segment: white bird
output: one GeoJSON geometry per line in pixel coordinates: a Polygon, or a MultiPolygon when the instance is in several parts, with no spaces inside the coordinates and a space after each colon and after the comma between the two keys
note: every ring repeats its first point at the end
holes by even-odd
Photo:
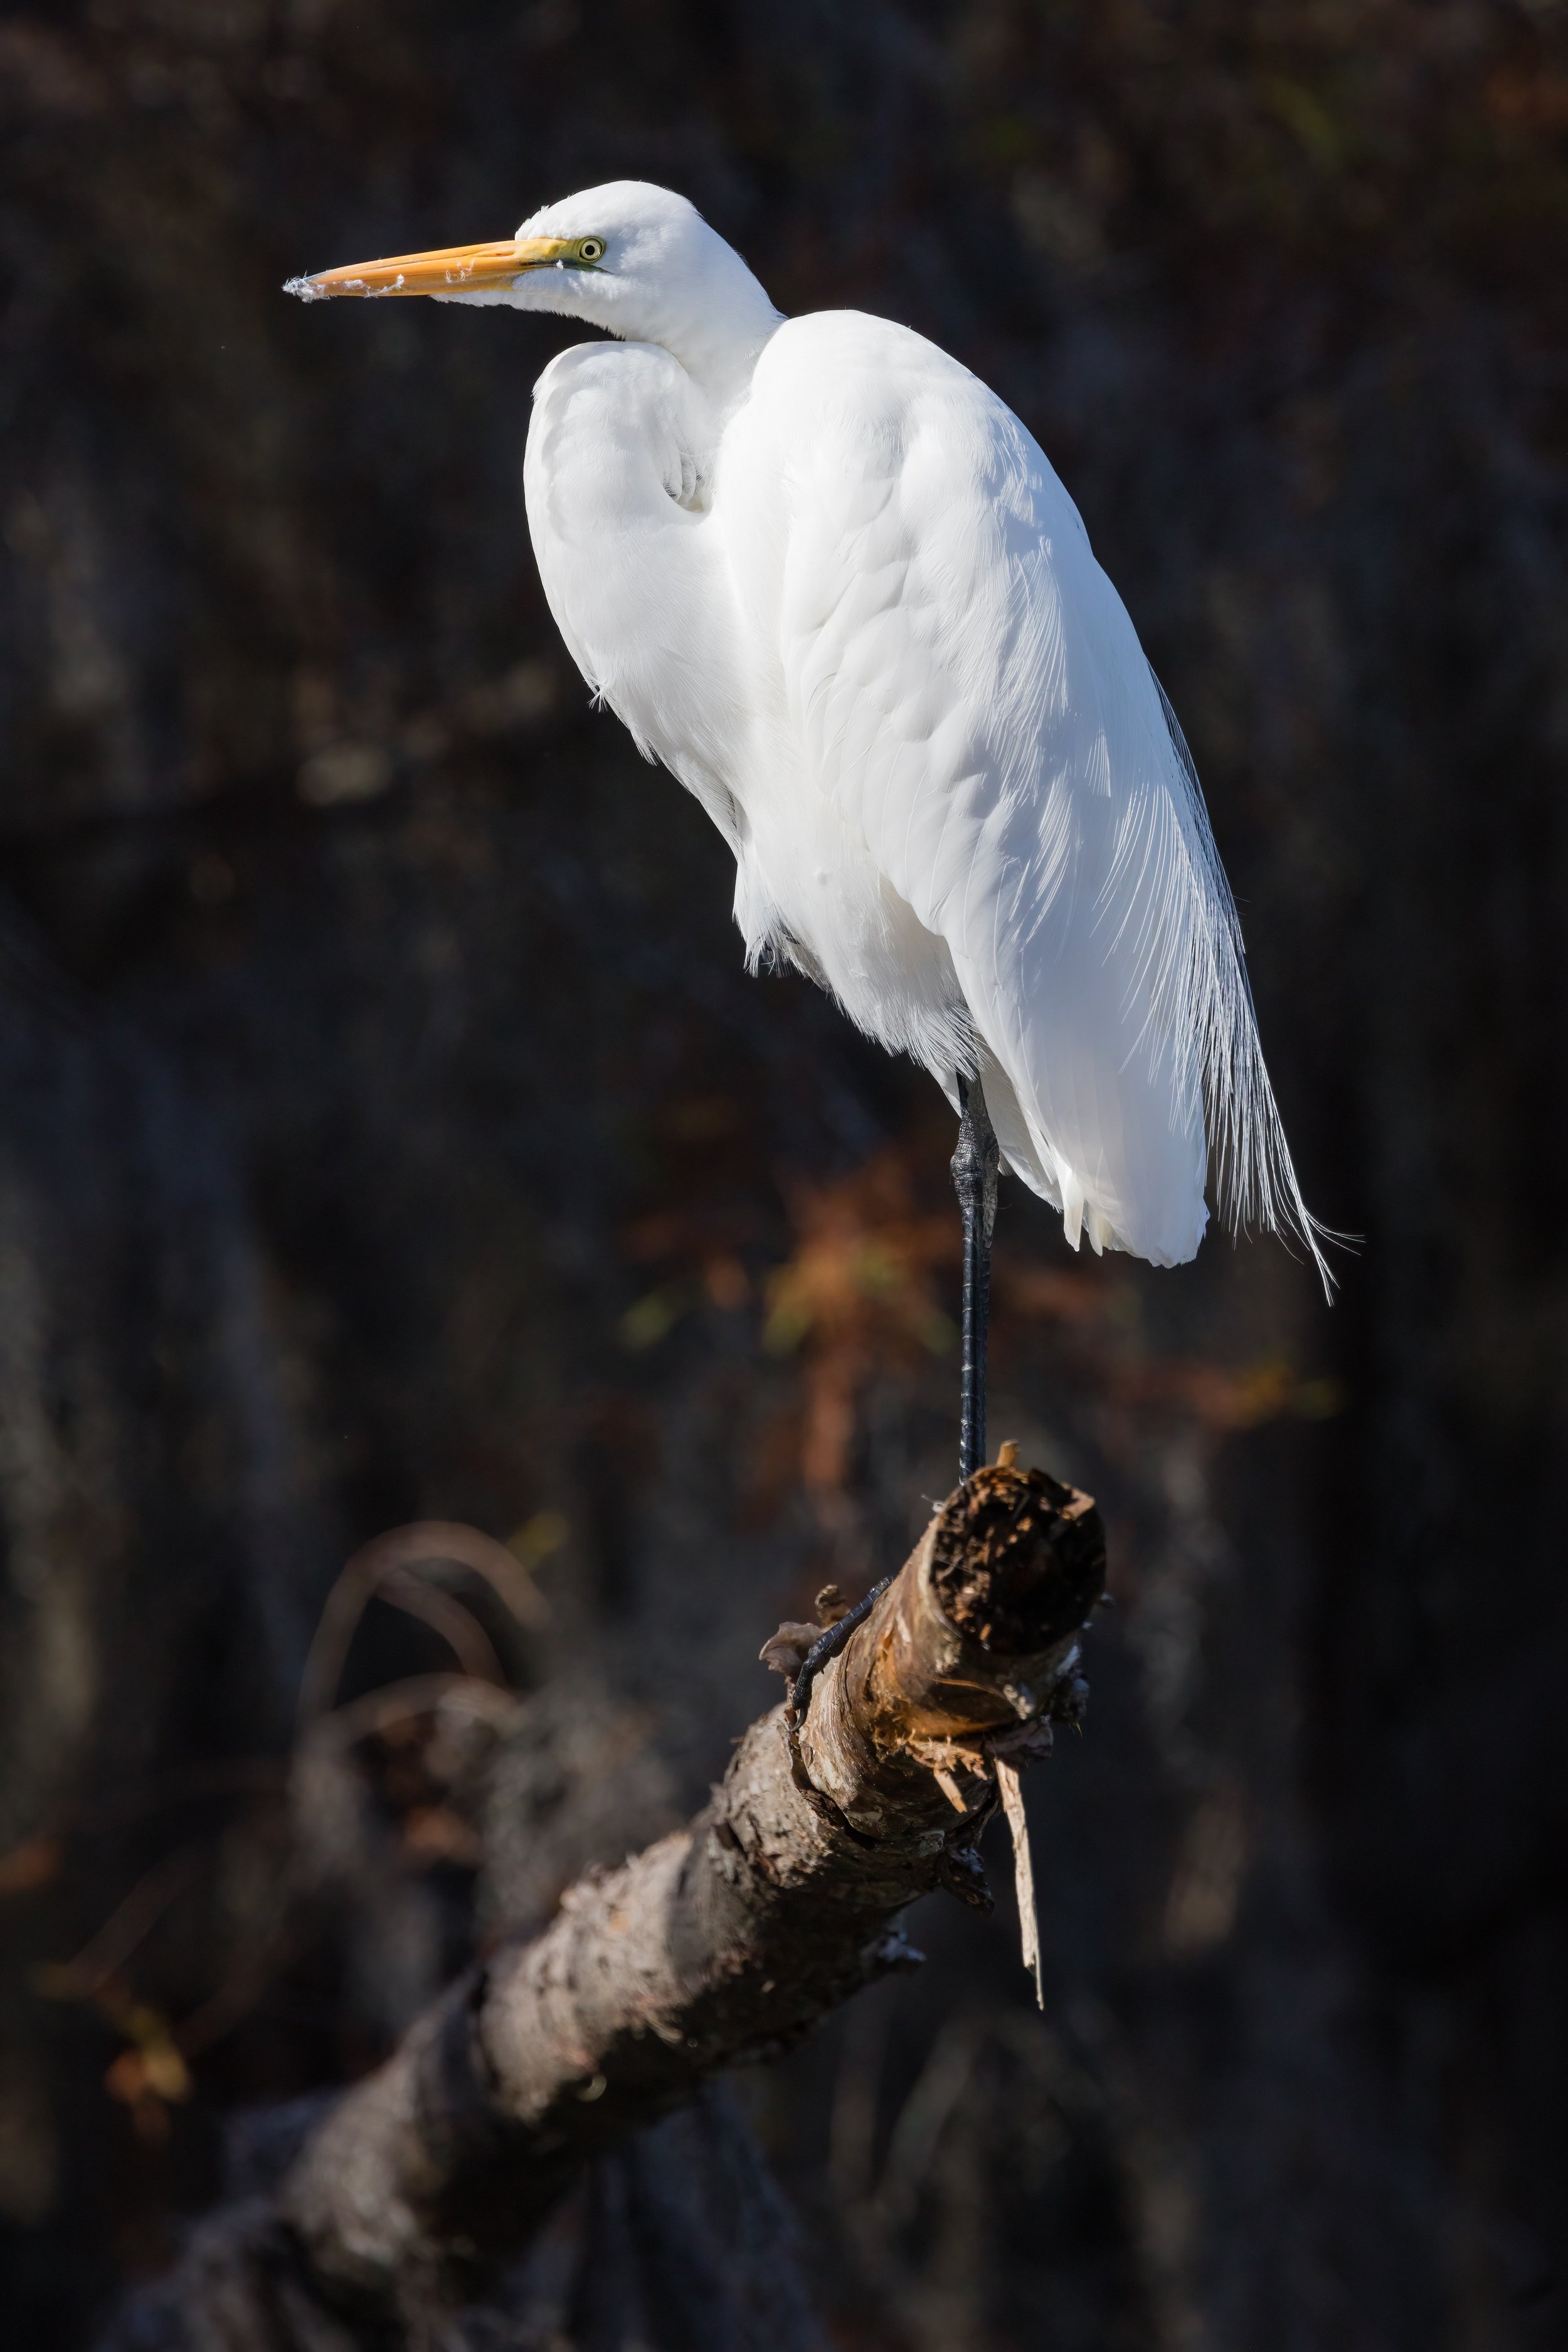
{"type": "Polygon", "coordinates": [[[956,1168],[966,1227],[965,1474],[984,1455],[982,1370],[994,1155],[1061,1213],[1066,1237],[1172,1266],[1193,1258],[1206,1227],[1205,1171],[1229,1222],[1296,1234],[1328,1282],[1316,1224],[1302,1202],[1257,1035],[1236,912],[1181,730],[1071,499],[1026,428],[975,375],[910,329],[852,310],[784,319],[747,266],[679,194],[619,181],[543,207],[508,239],[344,268],[289,282],[302,298],[413,296],[569,314],[617,338],[565,350],[536,384],[523,473],[529,527],[552,613],[591,690],[702,803],[735,855],[735,916],[752,968],[773,958],[806,971],[869,1036],[926,1066],[964,1116],[956,1168]]]}

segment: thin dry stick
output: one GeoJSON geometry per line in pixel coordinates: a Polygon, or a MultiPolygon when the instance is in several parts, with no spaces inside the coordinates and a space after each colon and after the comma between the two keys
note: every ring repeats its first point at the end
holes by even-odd
{"type": "Polygon", "coordinates": [[[435,1712],[447,1698],[460,1693],[470,1710],[487,1715],[499,1732],[513,1721],[520,1702],[514,1694],[457,1672],[412,1676],[373,1690],[331,1710],[311,1727],[309,1740],[326,1739],[333,1745],[348,1745],[416,1716],[435,1712]]]}
{"type": "Polygon", "coordinates": [[[192,1886],[208,1865],[217,1840],[205,1837],[192,1841],[163,1857],[142,1875],[80,1951],[69,1961],[50,1965],[45,1976],[49,1990],[58,1998],[89,1999],[109,1984],[175,1901],[192,1886]]]}
{"type": "Polygon", "coordinates": [[[438,1634],[451,1650],[464,1676],[506,1689],[509,1680],[493,1644],[479,1619],[460,1601],[434,1585],[424,1582],[408,1570],[395,1569],[384,1575],[375,1596],[418,1620],[438,1634]]]}
{"type": "Polygon", "coordinates": [[[461,1522],[417,1522],[385,1532],[360,1549],[349,1560],[329,1593],[308,1654],[300,1684],[298,1718],[304,1725],[331,1706],[355,1630],[366,1607],[380,1588],[395,1574],[441,1559],[466,1566],[484,1579],[520,1624],[538,1626],[547,1615],[544,1601],[517,1557],[485,1533],[461,1522]]]}

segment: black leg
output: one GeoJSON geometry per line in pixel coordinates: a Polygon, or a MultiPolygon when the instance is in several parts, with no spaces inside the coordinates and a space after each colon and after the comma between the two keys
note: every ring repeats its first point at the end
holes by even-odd
{"type": "Polygon", "coordinates": [[[963,1222],[962,1404],[959,1476],[965,1480],[986,1460],[985,1390],[991,1244],[995,1215],[999,1152],[980,1083],[959,1075],[957,1083],[961,1114],[958,1144],[951,1165],[963,1222]]]}

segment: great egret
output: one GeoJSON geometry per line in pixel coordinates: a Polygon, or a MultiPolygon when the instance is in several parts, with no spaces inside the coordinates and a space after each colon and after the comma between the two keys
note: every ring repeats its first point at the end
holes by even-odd
{"type": "Polygon", "coordinates": [[[543,207],[510,238],[342,268],[289,282],[302,298],[413,296],[572,315],[619,338],[563,352],[538,381],[523,470],[527,513],[546,597],[592,693],[701,802],[736,856],[735,917],[752,968],[772,957],[809,973],[869,1035],[926,1066],[962,1115],[954,1171],[964,1226],[963,1476],[984,1458],[984,1328],[997,1158],[1061,1212],[1066,1238],[1173,1265],[1194,1256],[1206,1225],[1205,1167],[1230,1222],[1293,1231],[1328,1274],[1298,1186],[1257,1035],[1237,916],[1181,730],[1070,499],[1026,427],[980,380],[910,329],[854,311],[783,318],[743,261],[679,194],[619,181],[543,207]]]}

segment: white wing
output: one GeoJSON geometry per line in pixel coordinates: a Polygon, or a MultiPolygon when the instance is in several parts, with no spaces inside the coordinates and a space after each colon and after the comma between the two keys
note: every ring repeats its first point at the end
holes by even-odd
{"type": "Polygon", "coordinates": [[[647,757],[662,760],[701,803],[739,856],[742,823],[727,782],[743,722],[732,644],[732,600],[707,534],[689,381],[679,363],[658,346],[623,343],[577,346],[558,355],[537,383],[524,462],[524,489],[531,532],[547,598],[566,646],[596,698],[616,711],[647,757]]]}
{"type": "Polygon", "coordinates": [[[974,377],[912,332],[856,313],[828,313],[784,324],[759,361],[749,402],[724,436],[718,491],[742,615],[782,692],[773,757],[754,756],[739,793],[752,817],[768,776],[805,803],[820,793],[932,940],[944,943],[973,1024],[974,1055],[1006,1158],[1062,1210],[1067,1232],[1167,1265],[1190,1259],[1204,1234],[1206,1143],[1213,1143],[1220,1200],[1233,1220],[1295,1229],[1322,1265],[1291,1167],[1256,1034],[1237,919],[1190,761],[1120,598],[1094,559],[1080,518],[1043,454],[1016,417],[974,377]]]}

